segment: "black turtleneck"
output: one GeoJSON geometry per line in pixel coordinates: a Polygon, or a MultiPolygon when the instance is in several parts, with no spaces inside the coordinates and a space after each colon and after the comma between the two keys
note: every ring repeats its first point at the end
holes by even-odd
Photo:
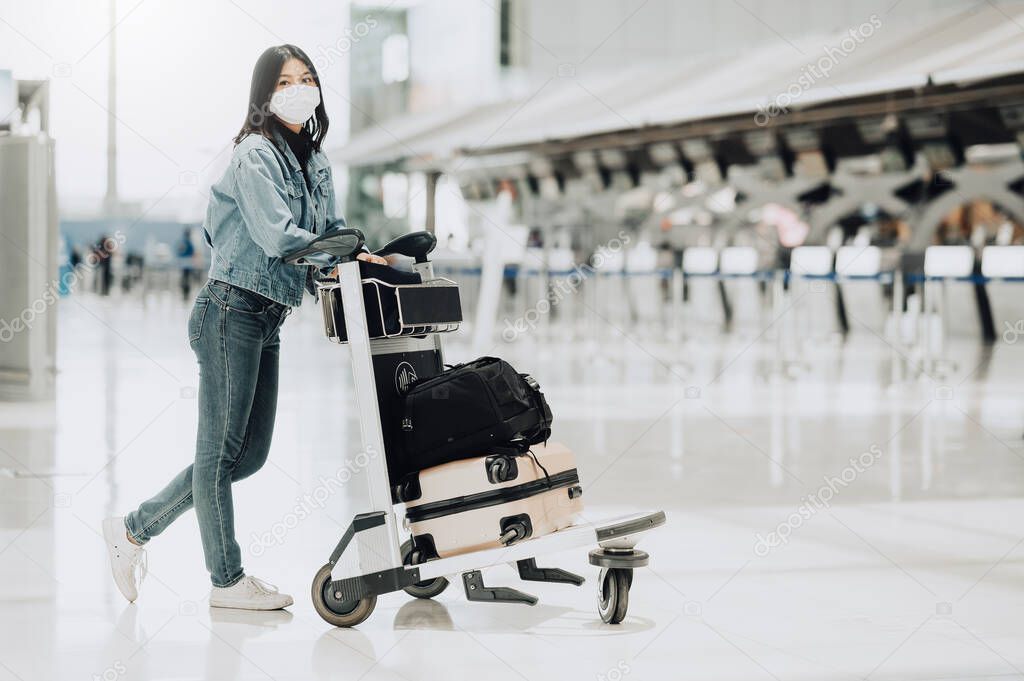
{"type": "Polygon", "coordinates": [[[313,141],[311,136],[307,130],[303,128],[297,133],[280,124],[279,128],[283,137],[300,165],[307,187],[310,188],[310,181],[307,169],[309,160],[313,151],[313,141]]]}

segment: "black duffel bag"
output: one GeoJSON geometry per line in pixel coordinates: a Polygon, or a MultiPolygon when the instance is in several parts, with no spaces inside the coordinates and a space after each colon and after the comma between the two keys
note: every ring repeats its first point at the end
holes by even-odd
{"type": "Polygon", "coordinates": [[[519,373],[505,361],[491,357],[483,357],[468,363],[454,366],[440,374],[413,383],[406,393],[403,419],[401,424],[407,473],[449,462],[484,455],[495,448],[514,448],[525,452],[531,445],[546,441],[550,435],[552,419],[551,411],[536,381],[528,375],[519,373]]]}

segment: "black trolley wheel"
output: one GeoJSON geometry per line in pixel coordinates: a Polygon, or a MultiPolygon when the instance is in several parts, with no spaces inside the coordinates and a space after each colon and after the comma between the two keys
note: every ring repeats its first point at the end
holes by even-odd
{"type": "MultiPolygon", "coordinates": [[[[431,599],[441,594],[449,585],[448,579],[444,577],[436,577],[436,578],[419,582],[404,588],[405,592],[412,596],[422,599],[431,599]]],[[[411,540],[407,540],[401,547],[402,560],[404,565],[414,565],[423,562],[419,551],[413,549],[411,540]]]]}
{"type": "Polygon", "coordinates": [[[325,621],[334,626],[341,627],[353,627],[365,621],[372,613],[375,607],[377,598],[375,594],[355,601],[343,601],[337,598],[331,582],[331,564],[325,564],[316,574],[312,582],[311,595],[315,610],[325,621]]]}
{"type": "Polygon", "coordinates": [[[598,610],[602,621],[608,624],[620,624],[627,614],[629,590],[632,582],[632,569],[626,568],[602,568],[599,578],[598,610]]]}

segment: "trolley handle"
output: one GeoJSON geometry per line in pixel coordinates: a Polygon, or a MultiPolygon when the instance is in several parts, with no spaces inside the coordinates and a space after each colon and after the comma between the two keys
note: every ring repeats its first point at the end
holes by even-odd
{"type": "Polygon", "coordinates": [[[427,262],[427,255],[435,249],[437,241],[435,234],[425,231],[420,231],[402,235],[394,239],[373,253],[382,257],[395,254],[414,258],[416,263],[422,263],[427,262]]]}
{"type": "Polygon", "coordinates": [[[364,236],[361,230],[341,227],[334,229],[330,228],[323,234],[315,238],[304,247],[287,253],[283,257],[284,262],[291,264],[311,264],[304,260],[307,256],[319,253],[325,253],[338,258],[342,261],[351,260],[364,246],[364,236]]]}

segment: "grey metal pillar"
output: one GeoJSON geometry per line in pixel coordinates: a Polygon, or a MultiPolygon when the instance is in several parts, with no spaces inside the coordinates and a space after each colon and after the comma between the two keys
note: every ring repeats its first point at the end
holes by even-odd
{"type": "Polygon", "coordinates": [[[0,136],[0,280],[0,373],[0,399],[43,400],[52,398],[54,382],[58,288],[57,252],[58,235],[55,188],[53,181],[53,143],[44,136],[0,136]]]}

